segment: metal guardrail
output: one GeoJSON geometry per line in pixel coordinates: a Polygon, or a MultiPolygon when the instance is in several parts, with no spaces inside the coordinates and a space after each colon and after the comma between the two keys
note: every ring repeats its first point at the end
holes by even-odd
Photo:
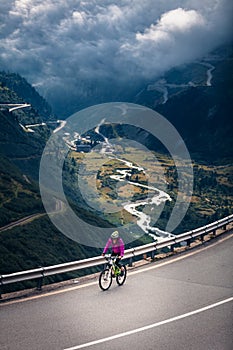
{"type": "MultiPolygon", "coordinates": [[[[78,270],[87,268],[94,267],[101,265],[105,263],[105,259],[101,256],[86,259],[62,264],[28,270],[5,275],[0,275],[0,286],[8,285],[9,284],[31,280],[38,279],[37,289],[41,289],[43,278],[54,275],[78,270]]],[[[229,223],[233,222],[233,214],[229,216],[217,221],[202,227],[183,233],[171,238],[165,239],[163,241],[151,243],[126,250],[123,259],[130,259],[130,265],[134,257],[142,255],[150,252],[153,258],[156,251],[163,248],[168,247],[173,251],[176,244],[183,242],[187,242],[187,245],[190,246],[191,240],[201,236],[202,242],[205,235],[211,232],[215,235],[216,234],[216,230],[222,228],[226,230],[229,223]]]]}

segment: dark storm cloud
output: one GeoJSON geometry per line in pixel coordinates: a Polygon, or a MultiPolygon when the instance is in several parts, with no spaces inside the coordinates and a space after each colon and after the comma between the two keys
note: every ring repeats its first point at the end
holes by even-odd
{"type": "Polygon", "coordinates": [[[19,72],[29,79],[45,95],[53,91],[64,91],[64,86],[72,88],[78,85],[81,93],[86,93],[85,86],[85,81],[113,81],[119,79],[126,79],[147,77],[152,77],[162,73],[170,68],[197,58],[229,39],[232,32],[231,24],[232,20],[232,2],[225,0],[156,0],[146,0],[142,1],[134,0],[92,0],[88,1],[62,0],[9,0],[0,3],[0,32],[1,68],[19,72]]]}

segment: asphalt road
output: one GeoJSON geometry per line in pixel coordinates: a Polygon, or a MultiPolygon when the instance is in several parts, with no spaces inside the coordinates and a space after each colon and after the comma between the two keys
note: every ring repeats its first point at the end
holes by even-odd
{"type": "Polygon", "coordinates": [[[77,349],[81,348],[93,350],[107,349],[114,350],[138,349],[185,350],[232,350],[233,338],[233,274],[232,270],[233,254],[233,239],[232,234],[199,250],[190,251],[187,255],[180,255],[174,258],[152,264],[147,267],[129,273],[125,286],[119,287],[114,283],[108,292],[102,292],[96,282],[73,287],[65,291],[53,292],[38,298],[4,304],[0,304],[0,350],[35,350],[39,349],[52,350],[77,349]],[[90,341],[95,343],[87,346],[90,341]]]}

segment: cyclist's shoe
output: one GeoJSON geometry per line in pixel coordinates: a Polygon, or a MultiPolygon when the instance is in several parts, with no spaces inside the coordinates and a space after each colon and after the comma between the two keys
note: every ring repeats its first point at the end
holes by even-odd
{"type": "Polygon", "coordinates": [[[122,278],[124,275],[124,270],[121,270],[120,275],[122,278]]]}

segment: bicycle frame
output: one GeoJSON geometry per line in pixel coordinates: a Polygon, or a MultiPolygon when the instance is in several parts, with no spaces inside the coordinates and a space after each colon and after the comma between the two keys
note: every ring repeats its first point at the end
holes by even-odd
{"type": "Polygon", "coordinates": [[[107,257],[105,257],[107,261],[107,265],[114,274],[115,276],[119,275],[121,271],[119,267],[116,265],[116,261],[117,257],[115,256],[110,255],[107,257]]]}

